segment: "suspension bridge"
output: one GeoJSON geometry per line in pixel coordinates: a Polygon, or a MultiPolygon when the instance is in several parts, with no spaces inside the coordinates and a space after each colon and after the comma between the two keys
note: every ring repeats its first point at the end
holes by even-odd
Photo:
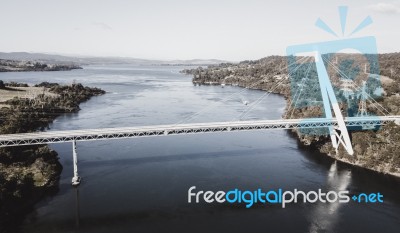
{"type": "MultiPolygon", "coordinates": [[[[381,126],[393,122],[400,125],[400,116],[371,116],[365,115],[354,117],[343,117],[325,67],[320,54],[317,52],[314,58],[318,74],[319,83],[322,96],[325,118],[291,119],[244,121],[215,122],[205,123],[185,123],[169,125],[158,125],[135,127],[107,128],[99,129],[73,130],[38,132],[0,135],[0,147],[32,145],[72,142],[73,150],[73,155],[74,175],[72,179],[72,185],[79,185],[81,179],[78,174],[78,162],[77,149],[76,145],[77,141],[88,141],[118,139],[130,138],[183,135],[206,133],[231,132],[243,131],[281,129],[327,128],[332,142],[332,146],[337,150],[339,145],[343,145],[349,155],[353,155],[353,150],[348,131],[348,127],[360,127],[364,129],[370,129],[376,126],[381,126]]],[[[282,79],[273,89],[282,84],[282,79]]],[[[266,92],[263,98],[271,93],[266,92]]],[[[259,100],[254,103],[259,104],[259,100]]],[[[241,117],[247,114],[245,112],[241,117]]]]}

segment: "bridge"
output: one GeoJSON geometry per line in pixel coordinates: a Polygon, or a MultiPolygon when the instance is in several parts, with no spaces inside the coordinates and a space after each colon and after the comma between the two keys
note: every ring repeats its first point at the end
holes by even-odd
{"type": "MultiPolygon", "coordinates": [[[[319,85],[323,102],[324,118],[294,119],[265,120],[251,121],[236,121],[186,124],[163,125],[159,125],[136,127],[110,128],[98,129],[74,130],[56,131],[12,134],[0,135],[0,147],[31,145],[54,143],[72,142],[73,150],[73,155],[74,175],[72,179],[72,185],[79,185],[81,179],[78,175],[78,162],[76,144],[77,141],[87,141],[130,138],[193,134],[205,133],[226,132],[258,130],[285,129],[327,128],[334,148],[338,150],[339,145],[343,146],[350,156],[354,153],[348,131],[348,127],[361,127],[361,129],[370,129],[393,122],[400,125],[400,116],[388,116],[384,113],[385,116],[369,116],[364,113],[366,108],[363,102],[361,112],[357,117],[343,117],[330,80],[325,65],[323,58],[318,50],[316,52],[314,47],[307,45],[306,50],[314,51],[315,53],[314,59],[317,70],[319,85]]],[[[288,49],[294,54],[298,52],[303,52],[304,48],[299,49],[296,47],[288,49]]],[[[274,88],[278,87],[283,80],[281,80],[274,88]]],[[[304,79],[308,76],[309,67],[304,79]]],[[[329,61],[325,61],[328,64],[333,65],[329,61]]],[[[341,76],[346,75],[338,71],[341,76]]],[[[350,84],[354,85],[354,81],[350,81],[350,84]]],[[[345,80],[351,80],[347,76],[345,80]]],[[[366,94],[365,89],[362,93],[366,94]]],[[[361,101],[365,102],[365,98],[361,101]]],[[[308,57],[303,57],[301,60],[308,57]]]]}
{"type": "MultiPolygon", "coordinates": [[[[285,129],[320,128],[332,127],[339,130],[339,120],[335,118],[330,119],[326,118],[311,118],[307,119],[290,119],[270,120],[248,121],[222,122],[199,123],[191,124],[157,125],[152,126],[132,127],[111,128],[78,130],[54,131],[0,135],[0,147],[47,144],[50,143],[57,143],[72,142],[73,152],[74,176],[72,180],[72,185],[79,185],[81,179],[78,174],[76,141],[89,141],[115,139],[129,138],[150,137],[174,135],[196,134],[205,133],[228,132],[258,130],[285,129]]],[[[349,117],[344,119],[346,127],[373,127],[387,124],[393,122],[400,125],[400,116],[383,116],[381,117],[349,117]]],[[[344,143],[341,136],[335,131],[336,136],[340,142],[344,143]]]]}
{"type": "MultiPolygon", "coordinates": [[[[115,139],[147,137],[174,135],[209,133],[242,131],[259,130],[282,129],[292,129],[313,128],[338,127],[338,120],[335,118],[330,119],[324,118],[310,118],[308,119],[291,119],[269,120],[247,121],[221,122],[200,123],[188,124],[160,125],[136,127],[105,128],[101,129],[72,130],[39,132],[30,133],[10,134],[0,135],[0,147],[31,145],[84,141],[89,141],[115,139]]],[[[400,116],[384,116],[380,117],[350,117],[343,119],[347,127],[358,126],[363,127],[384,125],[393,122],[400,124],[400,116]]]]}

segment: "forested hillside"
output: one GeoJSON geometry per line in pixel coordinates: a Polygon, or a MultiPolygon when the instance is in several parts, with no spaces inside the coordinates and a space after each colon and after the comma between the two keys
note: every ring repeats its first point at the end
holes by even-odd
{"type": "MultiPolygon", "coordinates": [[[[239,63],[225,63],[205,68],[200,67],[196,69],[184,70],[182,72],[193,75],[193,83],[197,85],[231,85],[254,89],[259,89],[283,95],[287,100],[287,108],[283,117],[297,118],[316,117],[323,117],[320,89],[315,65],[312,57],[303,57],[297,58],[296,63],[292,65],[294,57],[276,56],[271,56],[253,61],[243,61],[239,63]],[[293,98],[299,89],[304,93],[300,99],[293,98]],[[290,110],[291,114],[285,114],[290,110]],[[296,102],[295,108],[292,103],[296,102]]],[[[354,116],[358,114],[361,97],[359,93],[364,83],[369,97],[384,107],[388,112],[372,104],[367,103],[367,113],[378,115],[400,115],[400,53],[389,53],[391,54],[368,55],[364,56],[353,54],[324,55],[325,63],[341,107],[345,116],[354,116]],[[351,79],[358,89],[354,88],[355,93],[350,99],[346,94],[346,90],[343,86],[343,79],[351,79]],[[338,73],[334,67],[339,68],[343,74],[338,73]]],[[[359,130],[351,131],[352,141],[355,153],[354,157],[347,155],[342,148],[336,153],[331,145],[330,138],[323,135],[311,135],[305,132],[295,131],[299,139],[306,145],[310,146],[335,158],[355,165],[381,172],[400,176],[400,125],[390,124],[374,130],[359,130]]]]}

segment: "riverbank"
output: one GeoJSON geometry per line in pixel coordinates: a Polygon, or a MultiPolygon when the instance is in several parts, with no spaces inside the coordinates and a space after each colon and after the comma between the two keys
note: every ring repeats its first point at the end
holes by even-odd
{"type": "MultiPolygon", "coordinates": [[[[24,213],[28,212],[33,205],[47,195],[51,194],[58,189],[58,182],[62,167],[59,161],[57,152],[51,149],[46,145],[37,145],[33,146],[13,147],[0,148],[0,231],[3,232],[2,226],[17,226],[24,217],[24,213]]],[[[101,95],[105,93],[102,89],[86,87],[80,84],[64,85],[44,82],[39,84],[34,87],[30,87],[25,84],[6,84],[0,88],[0,98],[2,107],[0,113],[0,134],[20,133],[31,132],[48,128],[50,123],[61,114],[80,111],[79,104],[95,96],[101,95]],[[40,90],[40,92],[32,92],[32,90],[40,90]],[[15,96],[11,96],[13,92],[15,96]]]]}
{"type": "MultiPolygon", "coordinates": [[[[184,73],[194,75],[192,80],[195,85],[232,85],[252,89],[264,90],[285,96],[286,101],[286,107],[283,118],[298,118],[321,117],[323,113],[320,106],[313,106],[309,104],[300,105],[293,109],[291,94],[291,83],[288,77],[287,58],[279,56],[272,56],[255,61],[246,61],[235,64],[231,64],[227,63],[205,68],[200,67],[196,69],[186,70],[181,71],[184,73]]],[[[350,156],[340,147],[337,153],[333,148],[329,136],[324,136],[313,135],[295,130],[298,140],[303,144],[314,148],[320,152],[339,161],[385,174],[400,177],[400,147],[398,146],[400,142],[400,126],[393,124],[382,126],[379,130],[371,131],[351,131],[352,143],[356,155],[350,156]]],[[[392,115],[400,115],[400,77],[393,77],[392,81],[381,84],[385,92],[384,97],[377,100],[392,115]]],[[[384,73],[391,69],[391,65],[396,64],[390,60],[380,59],[384,61],[381,66],[386,68],[381,70],[384,73]]],[[[309,93],[314,101],[319,100],[315,90],[309,93]]],[[[377,109],[368,106],[368,111],[378,114],[377,109]]],[[[297,72],[305,74],[307,67],[302,67],[297,72]]],[[[347,109],[346,103],[341,103],[341,109],[347,109]]],[[[344,112],[345,116],[350,113],[344,112]]],[[[400,55],[396,54],[400,59],[400,55]]]]}
{"type": "Polygon", "coordinates": [[[48,64],[40,62],[31,61],[27,61],[9,60],[0,59],[0,72],[22,72],[43,71],[67,71],[75,69],[81,69],[83,68],[75,64],[48,64]]]}

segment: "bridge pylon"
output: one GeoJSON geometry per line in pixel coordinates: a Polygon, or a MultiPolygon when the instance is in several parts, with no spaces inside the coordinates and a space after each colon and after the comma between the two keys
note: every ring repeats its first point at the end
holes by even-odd
{"type": "Polygon", "coordinates": [[[73,163],[74,175],[72,179],[72,185],[74,186],[78,186],[80,184],[81,178],[78,174],[78,160],[77,155],[76,140],[74,140],[72,141],[73,153],[73,163]]]}
{"type": "Polygon", "coordinates": [[[332,108],[338,123],[338,125],[334,128],[333,126],[329,126],[329,131],[333,147],[334,147],[337,152],[339,146],[341,143],[349,155],[353,155],[354,153],[350,138],[343,116],[341,112],[330,80],[323,60],[319,51],[315,51],[315,62],[317,70],[320,87],[322,96],[325,115],[326,119],[333,119],[332,108]]]}

